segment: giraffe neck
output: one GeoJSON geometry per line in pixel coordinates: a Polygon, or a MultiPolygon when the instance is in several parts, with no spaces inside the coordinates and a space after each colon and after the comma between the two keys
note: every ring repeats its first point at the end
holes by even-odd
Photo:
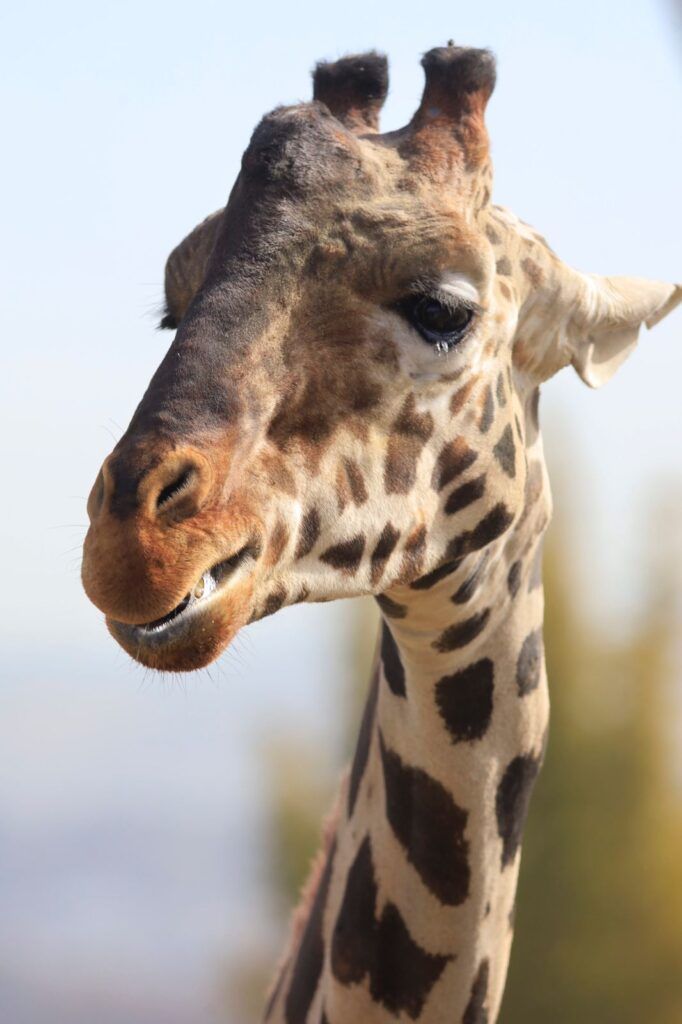
{"type": "Polygon", "coordinates": [[[336,819],[312,885],[306,921],[294,937],[265,1019],[293,1024],[340,1024],[405,1020],[436,1024],[446,1019],[469,1024],[493,1024],[499,1011],[510,950],[521,835],[530,794],[542,757],[549,713],[542,643],[543,598],[539,572],[541,536],[548,518],[544,466],[539,449],[535,460],[529,452],[526,510],[508,534],[439,578],[425,579],[423,587],[398,587],[379,599],[384,616],[377,658],[353,763],[340,791],[336,819]]]}

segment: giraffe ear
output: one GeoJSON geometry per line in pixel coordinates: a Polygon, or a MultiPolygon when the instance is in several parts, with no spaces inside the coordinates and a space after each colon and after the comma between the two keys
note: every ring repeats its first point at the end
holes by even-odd
{"type": "Polygon", "coordinates": [[[514,356],[516,365],[540,382],[547,380],[569,363],[587,385],[596,388],[607,382],[634,349],[642,326],[652,327],[682,301],[682,286],[633,277],[607,277],[578,273],[556,259],[546,281],[531,290],[521,310],[514,356]]]}
{"type": "Polygon", "coordinates": [[[209,260],[215,244],[224,211],[222,209],[210,215],[188,234],[171,253],[167,260],[165,268],[165,310],[158,327],[164,329],[175,329],[183,318],[190,303],[203,283],[209,260]]]}
{"type": "Polygon", "coordinates": [[[668,314],[682,299],[682,286],[633,277],[602,277],[595,275],[580,275],[582,282],[577,303],[569,322],[567,336],[571,363],[583,381],[591,387],[598,387],[607,382],[635,348],[642,325],[651,328],[668,314]]]}

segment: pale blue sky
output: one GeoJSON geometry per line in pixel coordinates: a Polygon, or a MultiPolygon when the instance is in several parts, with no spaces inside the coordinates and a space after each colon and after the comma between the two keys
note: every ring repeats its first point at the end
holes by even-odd
{"type": "MultiPolygon", "coordinates": [[[[98,993],[108,979],[125,976],[134,990],[167,992],[168,967],[183,962],[187,1019],[198,1024],[204,972],[217,964],[249,899],[250,806],[258,779],[257,737],[280,721],[331,729],[324,696],[344,683],[340,612],[327,607],[286,612],[248,632],[236,654],[223,660],[212,685],[205,677],[171,693],[125,662],[81,592],[69,549],[80,542],[86,495],[101,461],[130,415],[170,338],[154,330],[166,254],[186,231],[225,200],[250,133],[260,116],[274,105],[309,97],[309,70],[316,60],[373,47],[389,53],[391,89],[383,124],[395,128],[410,118],[421,91],[420,52],[447,40],[493,47],[499,60],[498,88],[488,111],[496,169],[496,198],[541,230],[564,259],[588,271],[682,278],[680,48],[666,4],[650,2],[533,2],[280,4],[127,2],[14,4],[0,16],[0,60],[6,97],[0,189],[5,370],[0,380],[5,496],[2,511],[4,580],[0,613],[5,678],[0,689],[0,815],[15,839],[0,873],[11,892],[12,913],[0,927],[0,961],[10,965],[5,987],[15,1000],[29,999],[22,979],[36,962],[52,1010],[56,978],[74,978],[98,993]],[[134,864],[151,844],[172,890],[145,885],[134,864]],[[192,917],[186,945],[175,941],[169,905],[192,917]],[[204,886],[173,858],[205,856],[204,886]],[[120,857],[96,855],[103,832],[119,837],[120,857]]],[[[580,517],[580,560],[593,572],[593,593],[614,615],[632,608],[643,516],[653,488],[681,486],[680,383],[682,376],[682,314],[645,335],[635,356],[603,392],[590,393],[570,371],[547,388],[543,403],[550,467],[567,475],[573,513],[580,517]]],[[[36,1002],[25,1024],[43,1024],[36,1002]]]]}

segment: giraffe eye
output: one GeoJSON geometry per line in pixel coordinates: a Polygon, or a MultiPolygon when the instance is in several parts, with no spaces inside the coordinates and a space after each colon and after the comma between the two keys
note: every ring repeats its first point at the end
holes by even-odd
{"type": "Polygon", "coordinates": [[[474,316],[473,308],[460,303],[449,305],[429,295],[416,295],[407,298],[400,304],[402,313],[428,343],[440,351],[448,351],[462,339],[474,316]]]}

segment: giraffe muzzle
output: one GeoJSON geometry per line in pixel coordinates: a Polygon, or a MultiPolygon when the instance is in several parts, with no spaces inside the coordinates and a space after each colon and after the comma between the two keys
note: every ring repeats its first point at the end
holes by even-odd
{"type": "Polygon", "coordinates": [[[150,667],[171,670],[181,670],[199,667],[207,661],[203,651],[213,650],[214,634],[221,633],[219,608],[221,597],[228,597],[228,588],[247,583],[260,554],[260,543],[251,540],[233,554],[205,570],[179,604],[160,618],[139,624],[125,623],[107,617],[107,624],[115,639],[137,660],[150,667]]]}

